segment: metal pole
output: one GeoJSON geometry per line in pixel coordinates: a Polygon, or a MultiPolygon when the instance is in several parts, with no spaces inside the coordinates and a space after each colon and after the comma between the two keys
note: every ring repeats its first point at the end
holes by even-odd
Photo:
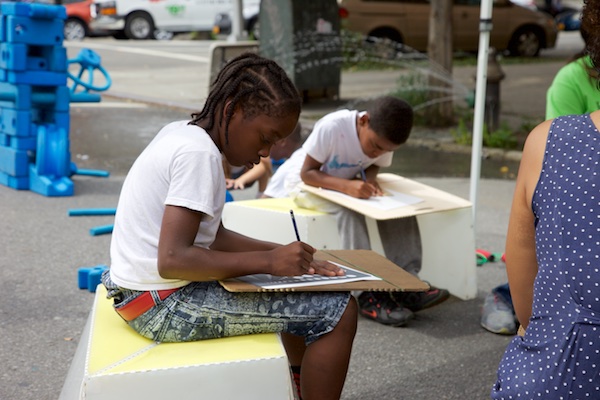
{"type": "Polygon", "coordinates": [[[478,183],[480,178],[482,145],[483,135],[483,125],[485,106],[488,55],[489,49],[489,35],[492,28],[492,0],[484,0],[481,2],[480,19],[480,29],[476,84],[475,103],[475,110],[473,127],[472,148],[471,173],[470,178],[470,200],[472,204],[473,218],[474,227],[476,227],[477,191],[478,183]]]}
{"type": "Polygon", "coordinates": [[[242,0],[233,0],[232,23],[232,28],[231,33],[228,37],[228,42],[237,42],[243,39],[244,26],[243,13],[243,4],[242,0]]]}

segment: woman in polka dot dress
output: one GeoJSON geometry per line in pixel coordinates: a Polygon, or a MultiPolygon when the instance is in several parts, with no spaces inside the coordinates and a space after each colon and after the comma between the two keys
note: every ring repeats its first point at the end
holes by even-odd
{"type": "MultiPolygon", "coordinates": [[[[524,337],[516,336],[508,346],[498,368],[498,377],[491,394],[492,399],[600,399],[600,110],[590,114],[561,117],[542,123],[531,132],[525,145],[516,185],[507,236],[506,253],[506,265],[516,316],[526,330],[524,337]]],[[[586,0],[582,16],[582,24],[592,36],[586,46],[597,71],[600,66],[600,0],[586,0]]]]}

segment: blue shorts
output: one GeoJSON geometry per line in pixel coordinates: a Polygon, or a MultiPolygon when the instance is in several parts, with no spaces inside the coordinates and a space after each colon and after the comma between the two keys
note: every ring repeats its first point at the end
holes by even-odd
{"type": "MultiPolygon", "coordinates": [[[[128,322],[131,327],[143,336],[158,342],[183,342],[259,333],[279,333],[283,332],[304,337],[307,345],[333,330],[344,312],[350,299],[350,292],[258,292],[254,293],[228,292],[216,280],[207,282],[193,282],[183,287],[138,317],[128,322]]],[[[123,306],[144,292],[131,290],[119,287],[111,281],[109,271],[102,275],[102,281],[108,291],[107,297],[113,299],[115,306],[123,306]]]]}

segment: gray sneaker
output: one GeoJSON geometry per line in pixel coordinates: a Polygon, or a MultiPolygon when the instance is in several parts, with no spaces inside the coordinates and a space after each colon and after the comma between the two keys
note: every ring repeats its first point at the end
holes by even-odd
{"type": "Polygon", "coordinates": [[[481,326],[492,333],[507,335],[514,335],[517,331],[517,325],[513,309],[499,296],[493,293],[489,293],[486,297],[482,310],[481,321],[481,326]]]}

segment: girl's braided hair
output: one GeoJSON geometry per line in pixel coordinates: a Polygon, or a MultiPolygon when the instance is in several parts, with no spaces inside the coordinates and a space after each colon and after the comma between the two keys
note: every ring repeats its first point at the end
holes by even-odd
{"type": "Polygon", "coordinates": [[[302,101],[296,88],[283,69],[274,61],[260,56],[254,53],[244,53],[228,62],[218,74],[212,85],[207,99],[202,111],[192,114],[191,124],[198,124],[202,119],[207,121],[206,129],[211,130],[216,123],[220,124],[226,102],[232,101],[225,114],[225,133],[226,143],[228,143],[228,127],[234,111],[239,106],[245,119],[263,115],[277,118],[292,115],[300,116],[302,101]]]}
{"type": "MultiPolygon", "coordinates": [[[[596,72],[600,72],[600,1],[596,0],[584,0],[584,7],[581,16],[581,29],[589,35],[586,41],[586,51],[590,57],[594,68],[596,72]]],[[[600,86],[600,81],[598,83],[600,86]]]]}

